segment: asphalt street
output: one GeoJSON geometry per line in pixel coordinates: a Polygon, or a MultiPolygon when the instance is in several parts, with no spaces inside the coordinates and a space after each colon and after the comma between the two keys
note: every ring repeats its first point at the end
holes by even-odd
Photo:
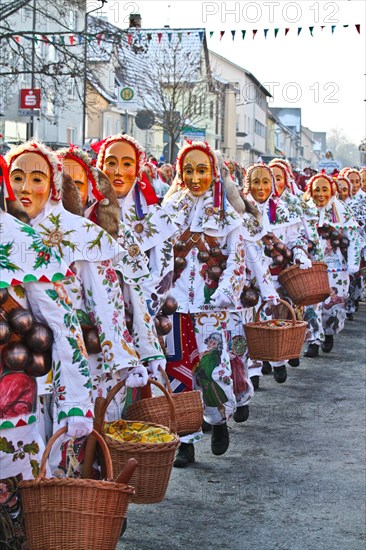
{"type": "Polygon", "coordinates": [[[230,421],[230,448],[224,456],[214,457],[210,450],[210,434],[205,434],[203,442],[196,446],[196,464],[183,470],[174,469],[165,501],[156,505],[129,505],[127,530],[117,549],[127,550],[289,550],[365,550],[365,424],[366,303],[362,303],[354,321],[347,321],[344,331],[336,337],[334,350],[315,359],[302,359],[299,368],[288,368],[288,380],[280,386],[269,376],[263,377],[250,407],[250,418],[244,425],[230,421]]]}

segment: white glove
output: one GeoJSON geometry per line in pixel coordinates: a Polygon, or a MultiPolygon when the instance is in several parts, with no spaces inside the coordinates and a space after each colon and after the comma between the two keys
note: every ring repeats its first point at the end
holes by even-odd
{"type": "Polygon", "coordinates": [[[162,359],[150,360],[148,363],[147,369],[150,377],[156,378],[160,375],[159,368],[160,366],[164,371],[166,368],[166,360],[167,359],[163,358],[162,359]]]}
{"type": "Polygon", "coordinates": [[[148,373],[146,368],[142,366],[136,366],[128,372],[128,375],[125,381],[125,386],[132,388],[141,387],[146,385],[148,380],[148,373]]]}
{"type": "Polygon", "coordinates": [[[78,438],[88,436],[92,432],[93,426],[93,419],[79,416],[70,416],[72,417],[63,418],[59,423],[61,427],[67,426],[67,436],[74,438],[78,438]]]}
{"type": "Polygon", "coordinates": [[[232,302],[222,291],[218,290],[216,290],[214,294],[211,297],[210,301],[210,305],[214,306],[215,307],[225,307],[223,308],[229,307],[233,307],[233,303],[232,302]]]}
{"type": "Polygon", "coordinates": [[[278,306],[280,304],[279,300],[279,296],[277,295],[272,298],[268,299],[266,302],[267,305],[272,306],[278,306]]]}
{"type": "Polygon", "coordinates": [[[294,259],[298,264],[299,262],[299,268],[303,270],[308,269],[312,267],[312,262],[302,250],[298,250],[294,252],[294,259]]]}

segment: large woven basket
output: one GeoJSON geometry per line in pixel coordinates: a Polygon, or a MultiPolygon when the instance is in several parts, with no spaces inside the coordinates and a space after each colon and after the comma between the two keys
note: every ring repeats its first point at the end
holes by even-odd
{"type": "MultiPolygon", "coordinates": [[[[196,390],[174,394],[168,377],[165,371],[161,369],[161,373],[168,391],[174,401],[176,421],[176,433],[180,436],[191,434],[201,430],[203,418],[203,412],[202,395],[200,391],[196,390]]],[[[136,420],[164,425],[171,429],[171,415],[168,401],[165,396],[158,396],[143,399],[129,406],[126,413],[126,418],[130,420],[136,420]]]]}
{"type": "Polygon", "coordinates": [[[307,327],[307,323],[303,321],[297,321],[292,307],[286,302],[281,300],[279,301],[291,311],[291,324],[285,319],[286,325],[282,326],[272,327],[272,320],[264,321],[259,321],[261,311],[266,302],[262,303],[256,314],[255,322],[248,323],[244,326],[247,340],[247,344],[249,357],[253,360],[274,361],[279,361],[297,358],[300,356],[302,347],[304,340],[307,327]]]}
{"type": "MultiPolygon", "coordinates": [[[[172,398],[166,389],[159,383],[154,380],[148,382],[157,386],[164,394],[169,404],[170,414],[169,423],[173,440],[166,443],[138,443],[116,440],[104,433],[104,420],[106,411],[110,402],[124,385],[124,381],[118,383],[108,394],[107,398],[97,398],[95,413],[95,428],[102,433],[103,437],[107,444],[112,458],[113,468],[117,471],[122,470],[129,459],[134,457],[139,464],[131,478],[131,483],[135,489],[135,493],[131,500],[135,503],[142,504],[149,504],[161,502],[165,496],[175,458],[176,451],[180,444],[179,437],[174,433],[176,424],[175,408],[172,398]]],[[[166,430],[166,426],[160,426],[146,421],[145,425],[157,426],[166,430]]]]}
{"type": "MultiPolygon", "coordinates": [[[[126,515],[129,502],[134,490],[131,486],[110,481],[66,478],[57,479],[53,478],[46,479],[46,464],[49,453],[53,444],[62,433],[66,432],[66,426],[57,431],[47,444],[42,459],[39,475],[35,480],[23,481],[19,483],[24,514],[26,535],[30,550],[115,550],[126,515]]],[[[113,471],[111,458],[108,448],[103,439],[98,433],[93,432],[102,449],[106,466],[108,480],[113,480],[113,471]]]]}
{"type": "Polygon", "coordinates": [[[282,271],[278,276],[278,280],[294,303],[299,306],[305,306],[317,304],[322,302],[330,296],[331,292],[328,279],[327,266],[324,262],[313,262],[311,268],[302,270],[296,265],[291,266],[282,271]]]}

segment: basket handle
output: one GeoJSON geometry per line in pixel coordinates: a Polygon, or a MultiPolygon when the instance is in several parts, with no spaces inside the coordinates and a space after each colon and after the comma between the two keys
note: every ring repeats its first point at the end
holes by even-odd
{"type": "Polygon", "coordinates": [[[165,370],[161,367],[159,367],[159,370],[161,374],[168,391],[171,394],[173,394],[173,392],[169,378],[165,370]]]}
{"type": "MultiPolygon", "coordinates": [[[[111,389],[106,398],[103,402],[101,406],[99,411],[95,413],[95,424],[100,431],[102,431],[104,422],[105,415],[108,407],[111,401],[115,396],[125,385],[125,381],[120,381],[111,389]]],[[[176,417],[175,406],[171,395],[163,385],[153,379],[149,379],[147,384],[152,384],[159,388],[167,399],[170,411],[170,432],[176,433],[176,417]]],[[[99,398],[97,398],[96,403],[97,403],[99,398]]]]}
{"type": "MultiPolygon", "coordinates": [[[[291,314],[292,320],[292,325],[295,326],[296,322],[296,318],[294,310],[285,300],[279,299],[279,302],[286,306],[289,310],[291,314]]],[[[260,314],[266,302],[264,300],[261,305],[258,309],[256,313],[255,322],[258,322],[260,317],[260,314]]]]}
{"type": "MultiPolygon", "coordinates": [[[[40,469],[39,473],[36,479],[38,481],[46,478],[46,464],[52,447],[55,442],[62,434],[67,432],[67,426],[64,426],[57,431],[50,439],[47,444],[43,453],[40,469]]],[[[107,445],[101,435],[93,429],[90,435],[96,438],[102,449],[103,454],[106,465],[107,476],[106,476],[108,480],[113,480],[113,469],[112,462],[109,450],[107,445]]]]}

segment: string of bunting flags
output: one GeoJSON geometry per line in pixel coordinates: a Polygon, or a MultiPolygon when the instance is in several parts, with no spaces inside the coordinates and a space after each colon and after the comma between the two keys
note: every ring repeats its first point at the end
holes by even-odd
{"type": "MultiPolygon", "coordinates": [[[[276,38],[281,30],[284,30],[284,36],[286,37],[291,30],[295,30],[298,36],[300,35],[304,27],[299,27],[291,29],[292,28],[288,27],[283,29],[277,28],[272,29],[274,32],[274,38],[276,38]]],[[[331,28],[331,32],[333,35],[337,27],[347,28],[351,26],[347,24],[341,25],[322,25],[318,27],[322,31],[326,28],[331,28]]],[[[230,30],[231,36],[234,41],[237,32],[242,34],[241,35],[243,41],[247,34],[247,30],[235,31],[237,30],[230,30]]],[[[264,38],[266,39],[271,29],[265,28],[263,30],[264,38]]],[[[315,26],[309,26],[308,28],[311,36],[314,37],[314,32],[315,26]]],[[[258,29],[252,29],[251,31],[253,40],[256,36],[259,31],[258,29]]],[[[220,42],[226,33],[226,31],[224,30],[219,31],[219,36],[220,42]]],[[[354,24],[358,34],[362,33],[361,32],[361,24],[354,24]]],[[[211,39],[216,31],[208,31],[211,39]]]]}
{"type": "MultiPolygon", "coordinates": [[[[22,34],[11,36],[15,41],[20,44],[22,39],[29,41],[42,42],[47,44],[67,46],[77,46],[83,44],[85,39],[90,43],[96,41],[98,46],[101,46],[103,41],[107,42],[122,43],[122,37],[126,38],[128,44],[146,42],[150,42],[156,35],[156,40],[160,45],[164,37],[171,43],[173,35],[176,35],[179,43],[184,36],[189,36],[193,31],[170,31],[152,30],[148,32],[133,32],[129,29],[118,33],[109,33],[107,32],[82,34],[68,33],[45,33],[41,35],[34,34],[22,34]]],[[[258,35],[259,29],[251,29],[253,30],[209,31],[209,37],[211,38],[218,32],[220,41],[223,39],[224,35],[230,32],[233,42],[239,32],[243,41],[251,32],[253,40],[258,35]]],[[[284,31],[285,38],[291,31],[295,31],[299,37],[305,27],[287,28],[262,29],[265,40],[272,30],[275,38],[279,36],[280,31],[284,31]]],[[[353,25],[344,24],[342,25],[333,25],[309,26],[308,29],[311,36],[314,37],[314,31],[317,27],[322,31],[326,28],[330,28],[333,35],[337,27],[347,28],[353,25]]],[[[361,24],[354,24],[357,34],[361,34],[361,24]]],[[[203,40],[205,32],[201,29],[198,33],[201,43],[203,40]]]]}

